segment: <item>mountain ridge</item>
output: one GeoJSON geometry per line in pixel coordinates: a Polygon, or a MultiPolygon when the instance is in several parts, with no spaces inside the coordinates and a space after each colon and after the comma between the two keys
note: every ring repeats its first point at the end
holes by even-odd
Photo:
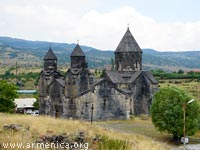
{"type": "MultiPolygon", "coordinates": [[[[5,60],[11,60],[7,62],[12,62],[17,61],[22,62],[26,64],[42,64],[43,57],[48,50],[50,45],[57,57],[60,64],[69,64],[70,60],[70,55],[72,51],[76,45],[75,43],[63,43],[43,41],[33,41],[15,38],[8,37],[4,37],[0,36],[0,53],[1,55],[0,60],[1,64],[6,64],[5,60]]],[[[143,49],[143,65],[145,70],[158,69],[168,70],[171,71],[181,69],[185,70],[200,69],[200,51],[192,51],[170,52],[163,52],[148,48],[143,49]]],[[[85,54],[90,68],[102,68],[106,65],[111,64],[111,58],[114,58],[114,50],[101,50],[88,46],[80,45],[85,54]]]]}

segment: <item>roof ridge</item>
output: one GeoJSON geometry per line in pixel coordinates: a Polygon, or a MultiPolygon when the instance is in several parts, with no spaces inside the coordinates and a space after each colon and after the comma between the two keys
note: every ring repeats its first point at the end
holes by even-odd
{"type": "Polygon", "coordinates": [[[144,71],[136,71],[128,81],[129,83],[133,83],[143,72],[144,71]]]}
{"type": "Polygon", "coordinates": [[[144,74],[148,77],[146,78],[150,78],[149,79],[153,84],[157,84],[158,82],[154,77],[149,71],[144,71],[144,74]]]}

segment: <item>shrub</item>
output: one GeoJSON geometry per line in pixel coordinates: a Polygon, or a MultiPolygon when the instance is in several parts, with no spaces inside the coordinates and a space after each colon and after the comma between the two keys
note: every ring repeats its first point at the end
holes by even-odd
{"type": "Polygon", "coordinates": [[[99,142],[98,145],[98,150],[130,150],[131,148],[130,144],[127,140],[113,139],[112,139],[105,135],[98,135],[99,142]]]}

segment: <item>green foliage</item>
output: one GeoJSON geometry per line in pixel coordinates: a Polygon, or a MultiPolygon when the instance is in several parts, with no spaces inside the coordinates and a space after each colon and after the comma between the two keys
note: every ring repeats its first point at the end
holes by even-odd
{"type": "Polygon", "coordinates": [[[100,76],[102,79],[105,75],[106,71],[107,70],[103,69],[101,74],[100,76]]]}
{"type": "Polygon", "coordinates": [[[15,100],[13,99],[18,97],[16,90],[16,86],[12,84],[7,83],[7,81],[3,80],[1,80],[0,83],[0,112],[12,112],[15,107],[14,101],[15,100]]]}
{"type": "Polygon", "coordinates": [[[17,79],[16,85],[19,87],[23,87],[24,85],[27,81],[31,81],[33,78],[34,82],[34,85],[37,86],[38,84],[38,78],[39,74],[40,73],[36,72],[20,73],[16,76],[17,75],[10,72],[14,69],[12,67],[10,68],[9,69],[5,71],[5,73],[0,75],[0,78],[4,79],[2,80],[6,80],[13,81],[10,79],[14,79],[18,78],[17,79]]]}
{"type": "Polygon", "coordinates": [[[111,139],[107,136],[105,135],[101,136],[103,135],[99,135],[98,138],[99,140],[100,138],[100,142],[98,144],[98,150],[130,150],[130,146],[131,147],[129,142],[125,140],[115,139],[111,139]]]}
{"type": "Polygon", "coordinates": [[[95,70],[95,74],[97,77],[98,72],[96,68],[95,70]]]}
{"type": "Polygon", "coordinates": [[[97,69],[95,69],[94,76],[95,74],[95,78],[101,78],[102,74],[102,71],[97,69]]]}
{"type": "Polygon", "coordinates": [[[183,73],[185,72],[182,70],[177,71],[179,72],[166,72],[162,70],[153,70],[151,71],[154,76],[159,79],[199,79],[200,73],[200,72],[195,72],[191,71],[187,73],[183,73]]]}
{"type": "Polygon", "coordinates": [[[184,91],[174,87],[164,87],[166,88],[161,88],[155,95],[151,108],[151,113],[152,121],[155,127],[160,131],[166,131],[171,134],[175,137],[181,137],[183,134],[183,105],[186,104],[186,110],[185,108],[186,116],[186,135],[193,135],[199,128],[200,108],[200,106],[197,100],[189,104],[187,104],[188,101],[192,99],[192,98],[189,94],[184,91]]]}
{"type": "MultiPolygon", "coordinates": [[[[37,79],[39,75],[39,73],[37,72],[33,73],[35,72],[29,72],[27,73],[19,73],[17,77],[19,80],[25,79],[27,81],[31,79],[37,79]]],[[[12,69],[13,71],[12,67],[10,68],[9,69],[5,71],[5,73],[0,75],[0,78],[4,79],[8,79],[11,78],[11,79],[16,78],[16,74],[11,73],[12,69]]]]}
{"type": "Polygon", "coordinates": [[[6,70],[4,74],[0,75],[0,78],[5,79],[5,80],[11,78],[11,79],[15,78],[15,76],[12,72],[11,74],[12,68],[11,68],[7,70],[6,70]]]}
{"type": "Polygon", "coordinates": [[[183,74],[184,72],[184,71],[180,69],[178,72],[178,74],[183,74]]]}

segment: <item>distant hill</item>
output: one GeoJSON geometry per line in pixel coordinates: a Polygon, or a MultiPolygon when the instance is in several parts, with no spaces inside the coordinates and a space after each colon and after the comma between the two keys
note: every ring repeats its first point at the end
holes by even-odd
{"type": "MultiPolygon", "coordinates": [[[[59,43],[43,41],[30,41],[26,40],[7,37],[0,37],[0,65],[12,65],[16,63],[16,60],[19,64],[26,65],[42,65],[44,55],[45,55],[50,46],[50,44],[55,53],[58,58],[59,65],[65,64],[69,64],[70,60],[70,55],[76,44],[59,43]]],[[[143,49],[143,65],[145,70],[156,69],[160,69],[172,71],[180,69],[188,70],[195,69],[200,69],[200,51],[173,52],[161,52],[151,49],[143,49]]],[[[85,53],[90,68],[103,68],[107,64],[111,64],[111,58],[114,58],[114,54],[113,50],[102,51],[88,46],[81,45],[81,47],[85,53]]]]}
{"type": "Polygon", "coordinates": [[[176,52],[160,52],[150,49],[143,49],[143,56],[144,64],[147,66],[152,66],[152,68],[163,68],[166,70],[174,70],[181,69],[188,70],[195,69],[199,70],[200,68],[200,51],[194,51],[176,52]],[[151,65],[148,65],[149,64],[151,65]]]}

